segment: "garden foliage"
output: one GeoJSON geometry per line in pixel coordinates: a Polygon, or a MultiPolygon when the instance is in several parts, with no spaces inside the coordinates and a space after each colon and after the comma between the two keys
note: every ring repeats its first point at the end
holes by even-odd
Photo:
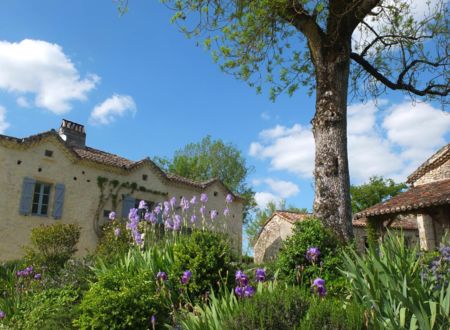
{"type": "Polygon", "coordinates": [[[423,255],[418,253],[417,247],[413,248],[407,247],[404,241],[404,237],[393,234],[387,234],[377,250],[371,248],[366,255],[360,256],[355,252],[345,253],[345,274],[350,282],[351,295],[356,302],[371,312],[371,325],[376,328],[389,329],[399,329],[403,328],[428,330],[435,329],[450,329],[450,288],[449,283],[450,275],[448,271],[450,263],[450,252],[448,247],[441,247],[442,256],[429,267],[425,264],[423,255]]]}
{"type": "Polygon", "coordinates": [[[277,261],[275,265],[279,270],[280,278],[285,280],[289,283],[296,283],[306,287],[310,287],[314,278],[320,277],[326,280],[328,287],[330,293],[337,293],[342,290],[345,285],[345,280],[337,269],[343,265],[340,256],[343,248],[334,234],[328,229],[324,227],[319,219],[311,218],[304,221],[296,223],[291,237],[284,242],[277,261]],[[307,254],[309,249],[318,249],[319,253],[318,257],[313,259],[309,258],[307,254]]]}
{"type": "Polygon", "coordinates": [[[69,224],[57,223],[57,224],[45,226],[43,225],[32,229],[30,238],[31,242],[31,246],[25,248],[26,255],[25,258],[28,262],[36,267],[43,267],[50,272],[55,272],[62,268],[67,261],[73,256],[76,251],[76,245],[79,241],[81,227],[75,224],[69,224]]]}

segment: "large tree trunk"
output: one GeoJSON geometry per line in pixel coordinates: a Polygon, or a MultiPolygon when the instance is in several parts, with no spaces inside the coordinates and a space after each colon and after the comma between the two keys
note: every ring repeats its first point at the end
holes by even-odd
{"type": "Polygon", "coordinates": [[[316,111],[312,122],[315,141],[315,189],[314,214],[323,221],[325,225],[334,231],[341,240],[348,241],[353,238],[351,217],[350,188],[347,149],[347,99],[350,58],[350,42],[344,44],[329,46],[323,46],[319,51],[315,52],[314,61],[316,72],[316,111]]]}

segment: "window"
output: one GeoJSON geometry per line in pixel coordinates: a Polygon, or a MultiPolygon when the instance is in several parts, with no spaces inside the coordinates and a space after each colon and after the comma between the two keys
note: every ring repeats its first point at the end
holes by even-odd
{"type": "Polygon", "coordinates": [[[37,182],[35,185],[33,197],[32,210],[31,214],[35,215],[47,215],[48,213],[48,208],[50,191],[51,185],[49,184],[37,182]]]}
{"type": "Polygon", "coordinates": [[[146,180],[147,182],[148,176],[147,174],[143,174],[142,177],[142,178],[145,182],[146,180]]]}
{"type": "Polygon", "coordinates": [[[53,151],[51,150],[45,150],[45,153],[44,153],[46,157],[52,157],[53,155],[53,151]]]}
{"type": "MultiPolygon", "coordinates": [[[[154,202],[146,200],[145,200],[148,210],[152,210],[154,205],[154,202]]],[[[140,201],[143,200],[138,198],[139,199],[135,199],[134,208],[139,208],[140,201]]]]}

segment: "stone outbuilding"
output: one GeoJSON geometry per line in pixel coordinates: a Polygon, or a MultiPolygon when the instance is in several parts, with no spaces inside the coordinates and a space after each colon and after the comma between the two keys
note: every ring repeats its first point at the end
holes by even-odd
{"type": "Polygon", "coordinates": [[[430,250],[438,246],[444,234],[450,230],[450,144],[447,144],[428,159],[408,177],[406,182],[410,185],[409,189],[384,202],[375,205],[358,213],[354,217],[355,221],[363,223],[369,220],[374,220],[378,225],[378,229],[381,234],[384,232],[386,227],[399,226],[403,223],[409,223],[411,229],[415,227],[415,236],[419,239],[421,249],[430,250]]]}
{"type": "Polygon", "coordinates": [[[272,260],[276,258],[284,240],[285,240],[292,234],[293,228],[295,223],[306,219],[312,214],[287,211],[275,211],[267,221],[259,233],[254,246],[254,259],[255,263],[260,263],[272,260]]]}
{"type": "Polygon", "coordinates": [[[226,194],[233,194],[220,180],[214,179],[204,182],[197,182],[178,176],[166,173],[148,158],[138,161],[133,161],[86,145],[86,134],[84,126],[64,119],[59,130],[52,130],[24,138],[16,138],[0,134],[0,262],[22,257],[22,247],[29,243],[31,229],[40,225],[46,225],[58,222],[79,224],[82,229],[77,251],[82,254],[95,249],[98,240],[99,226],[108,220],[108,214],[113,210],[120,216],[126,218],[130,209],[137,206],[140,200],[145,200],[150,207],[174,196],[179,200],[183,196],[190,199],[194,195],[205,193],[210,197],[206,206],[207,229],[226,232],[230,237],[236,252],[241,253],[242,237],[243,200],[236,195],[229,209],[229,216],[225,218],[221,216],[212,222],[207,213],[217,209],[221,214],[225,207],[226,194]]]}

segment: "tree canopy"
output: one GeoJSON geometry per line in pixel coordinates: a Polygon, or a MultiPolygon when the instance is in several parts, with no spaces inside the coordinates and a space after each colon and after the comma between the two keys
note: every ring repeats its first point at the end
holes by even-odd
{"type": "Polygon", "coordinates": [[[403,183],[395,183],[394,180],[387,178],[387,179],[380,176],[374,176],[369,179],[369,182],[361,185],[352,185],[350,189],[352,210],[355,213],[359,212],[363,210],[381,202],[398,194],[408,187],[403,183]]]}
{"type": "MultiPolygon", "coordinates": [[[[173,20],[187,36],[200,39],[224,71],[246,81],[260,92],[266,85],[270,86],[270,95],[273,99],[283,91],[292,94],[303,86],[316,96],[316,110],[311,122],[315,141],[315,182],[314,215],[319,218],[343,240],[349,240],[353,237],[351,217],[350,184],[347,149],[347,110],[349,87],[362,98],[381,95],[388,89],[401,91],[413,97],[420,97],[425,100],[438,100],[445,105],[450,90],[448,45],[449,33],[447,0],[412,1],[408,0],[161,0],[166,6],[174,10],[173,20]]],[[[126,8],[128,0],[121,0],[122,8],[126,8]]]]}
{"type": "Polygon", "coordinates": [[[195,143],[190,143],[175,152],[172,159],[157,157],[153,159],[157,165],[167,172],[175,174],[197,181],[205,181],[214,178],[218,178],[232,191],[245,199],[246,203],[244,210],[244,221],[247,217],[247,213],[255,206],[254,197],[254,192],[248,185],[246,181],[249,174],[253,171],[252,167],[248,165],[240,150],[232,144],[228,144],[220,139],[214,140],[208,135],[199,142],[195,143]]]}

